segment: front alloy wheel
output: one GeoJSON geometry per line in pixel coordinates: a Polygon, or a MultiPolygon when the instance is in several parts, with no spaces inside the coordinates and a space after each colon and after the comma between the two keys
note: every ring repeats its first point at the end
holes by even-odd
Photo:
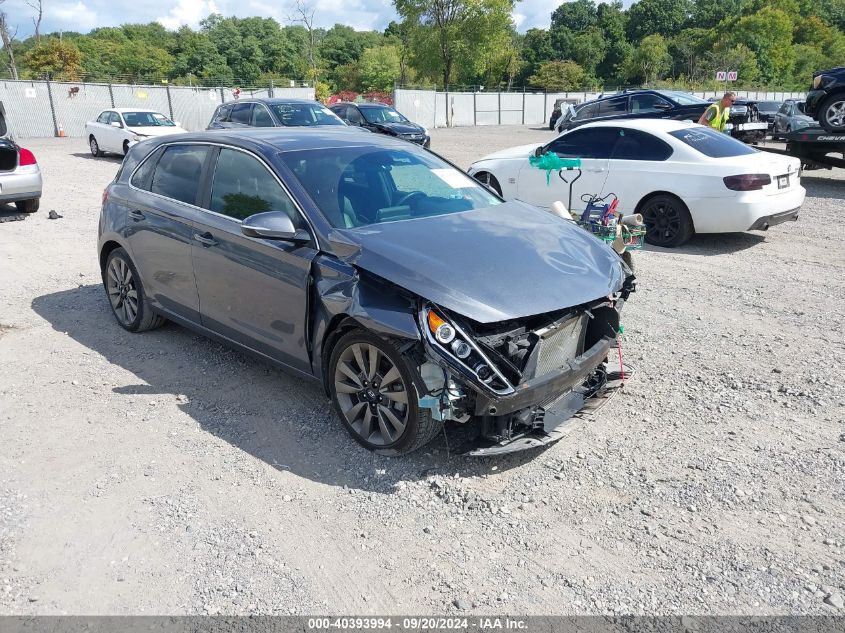
{"type": "Polygon", "coordinates": [[[432,419],[429,410],[419,410],[417,393],[407,364],[397,349],[377,336],[361,331],[354,331],[340,338],[333,351],[329,367],[329,387],[335,407],[344,425],[356,441],[371,450],[388,455],[398,455],[416,450],[431,440],[440,428],[439,423],[432,419]]]}
{"type": "Polygon", "coordinates": [[[91,153],[94,157],[99,157],[103,156],[103,152],[99,147],[98,143],[93,135],[89,138],[89,145],[91,153]]]}
{"type": "Polygon", "coordinates": [[[825,129],[830,132],[841,132],[845,131],[845,95],[839,94],[829,98],[822,104],[820,122],[825,129]]]}

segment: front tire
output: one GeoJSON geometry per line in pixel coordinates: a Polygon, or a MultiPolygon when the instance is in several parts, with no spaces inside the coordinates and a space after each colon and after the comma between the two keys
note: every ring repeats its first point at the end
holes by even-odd
{"type": "Polygon", "coordinates": [[[643,215],[646,231],[645,240],[652,245],[668,248],[678,247],[688,241],[694,232],[694,228],[691,216],[685,204],[676,196],[669,194],[657,194],[645,200],[641,206],[639,213],[643,215]]]}
{"type": "Polygon", "coordinates": [[[143,285],[137,270],[126,251],[122,248],[116,248],[109,255],[102,273],[104,286],[114,315],[120,326],[131,332],[141,332],[159,327],[165,322],[164,318],[156,314],[152,309],[144,291],[143,285]]]}
{"type": "Polygon", "coordinates": [[[16,201],[15,205],[18,211],[22,213],[32,213],[36,212],[39,208],[40,204],[40,199],[32,199],[20,201],[16,201]]]}
{"type": "Polygon", "coordinates": [[[129,141],[127,140],[126,139],[123,143],[123,151],[124,157],[127,153],[128,155],[129,147],[129,141]]]}
{"type": "Polygon", "coordinates": [[[335,409],[343,424],[355,441],[370,450],[383,455],[398,456],[413,452],[430,442],[443,425],[432,418],[430,410],[420,408],[418,404],[419,397],[410,368],[396,347],[370,332],[355,329],[340,338],[331,353],[327,376],[330,395],[335,409]]]}
{"type": "Polygon", "coordinates": [[[830,96],[823,101],[818,111],[818,120],[822,127],[828,132],[839,133],[845,132],[845,93],[839,93],[830,96]]]}
{"type": "Polygon", "coordinates": [[[89,146],[91,154],[95,157],[103,157],[104,153],[100,148],[96,139],[92,134],[89,138],[89,146]]]}

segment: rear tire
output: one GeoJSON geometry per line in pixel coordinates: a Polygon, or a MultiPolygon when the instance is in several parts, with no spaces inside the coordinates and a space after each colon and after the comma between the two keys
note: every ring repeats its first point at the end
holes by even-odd
{"type": "Polygon", "coordinates": [[[818,120],[820,124],[826,131],[834,133],[840,133],[845,132],[845,93],[841,92],[830,96],[824,100],[818,110],[818,120]]]}
{"type": "Polygon", "coordinates": [[[89,146],[91,153],[94,157],[101,157],[105,154],[100,148],[96,139],[92,134],[89,138],[89,146]]]}
{"type": "Polygon", "coordinates": [[[104,286],[114,315],[120,326],[131,332],[137,333],[160,327],[166,320],[154,312],[145,294],[142,282],[137,270],[126,251],[122,248],[117,248],[110,252],[102,272],[104,286]]]}
{"type": "Polygon", "coordinates": [[[40,203],[40,199],[28,199],[30,200],[16,201],[15,204],[17,210],[22,213],[33,213],[39,210],[40,203]]]}
{"type": "Polygon", "coordinates": [[[419,397],[411,369],[396,347],[373,333],[363,330],[353,330],[340,338],[331,352],[327,375],[328,388],[334,408],[342,423],[355,441],[371,451],[388,456],[399,456],[415,451],[429,443],[442,428],[442,423],[434,419],[428,409],[420,409],[418,402],[419,397]]]}
{"type": "Polygon", "coordinates": [[[653,245],[668,248],[675,248],[687,242],[694,233],[694,227],[692,219],[686,205],[676,196],[669,194],[657,194],[648,198],[641,204],[638,212],[642,214],[646,228],[645,241],[653,245]]]}

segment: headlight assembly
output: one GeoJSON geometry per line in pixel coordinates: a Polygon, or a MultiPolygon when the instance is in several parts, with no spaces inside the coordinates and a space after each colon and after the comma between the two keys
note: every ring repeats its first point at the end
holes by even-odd
{"type": "Polygon", "coordinates": [[[430,306],[424,308],[421,316],[427,339],[437,350],[454,364],[461,366],[465,371],[475,376],[477,380],[498,394],[507,394],[513,392],[513,387],[510,382],[498,369],[478,346],[459,326],[449,321],[440,313],[430,306]]]}

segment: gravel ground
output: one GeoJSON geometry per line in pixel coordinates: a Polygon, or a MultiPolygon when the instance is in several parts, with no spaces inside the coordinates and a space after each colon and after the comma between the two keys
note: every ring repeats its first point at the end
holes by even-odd
{"type": "MultiPolygon", "coordinates": [[[[92,159],[79,138],[28,141],[44,169],[46,185],[41,211],[25,220],[0,223],[0,608],[4,614],[352,613],[375,614],[427,613],[842,614],[845,591],[845,434],[843,254],[833,227],[842,222],[845,171],[811,172],[803,180],[809,194],[800,220],[767,232],[699,237],[677,251],[650,249],[636,255],[640,288],[625,307],[625,352],[637,372],[626,388],[591,420],[579,422],[567,438],[546,450],[489,460],[451,456],[443,435],[422,452],[398,460],[373,456],[347,438],[320,389],[173,325],[142,335],[127,334],[113,322],[99,279],[95,249],[100,193],[120,165],[117,158],[92,159]],[[52,208],[64,218],[48,220],[52,208]]],[[[492,128],[434,130],[433,147],[461,166],[496,148],[550,138],[547,130],[492,128]]]]}

